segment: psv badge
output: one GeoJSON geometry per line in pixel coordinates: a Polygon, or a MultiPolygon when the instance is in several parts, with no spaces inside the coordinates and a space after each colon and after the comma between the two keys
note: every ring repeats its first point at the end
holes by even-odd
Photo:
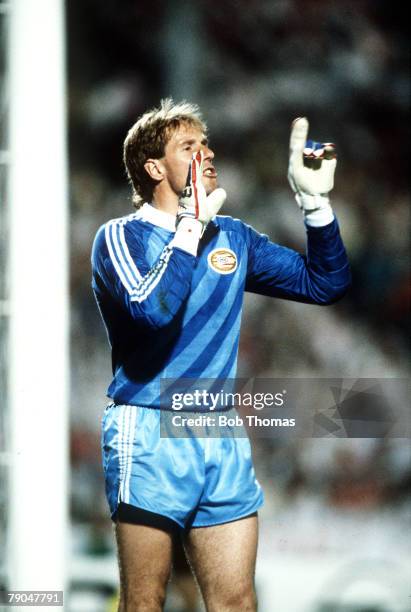
{"type": "Polygon", "coordinates": [[[208,265],[216,272],[222,274],[230,274],[234,272],[237,268],[238,263],[236,255],[231,249],[225,248],[218,248],[211,251],[208,256],[208,265]]]}

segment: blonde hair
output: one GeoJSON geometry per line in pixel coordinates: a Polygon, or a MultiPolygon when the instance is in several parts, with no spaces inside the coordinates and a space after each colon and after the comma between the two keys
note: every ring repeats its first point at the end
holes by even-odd
{"type": "Polygon", "coordinates": [[[139,208],[143,202],[151,200],[156,183],[148,174],[144,166],[147,160],[151,158],[158,159],[164,156],[166,146],[174,132],[182,123],[197,127],[206,133],[207,127],[202,117],[198,106],[184,101],[176,104],[172,98],[162,99],[158,108],[154,108],[142,115],[130,129],[124,142],[123,153],[123,159],[129,180],[132,186],[133,192],[132,200],[135,207],[139,208]]]}

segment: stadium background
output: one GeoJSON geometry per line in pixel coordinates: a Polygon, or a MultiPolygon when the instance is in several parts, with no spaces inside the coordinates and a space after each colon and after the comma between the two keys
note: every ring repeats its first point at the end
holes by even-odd
{"type": "MultiPolygon", "coordinates": [[[[339,157],[333,201],[349,253],[353,274],[353,288],[342,302],[327,309],[247,296],[238,369],[242,376],[287,377],[391,377],[407,375],[409,193],[407,175],[409,156],[409,102],[408,47],[404,4],[373,0],[317,1],[290,0],[250,2],[246,0],[146,2],[122,1],[71,0],[67,6],[70,146],[72,345],[72,518],[79,531],[82,552],[113,550],[101,476],[98,429],[110,367],[106,339],[90,290],[90,246],[95,230],[106,220],[132,210],[120,154],[124,135],[137,116],[166,96],[198,102],[207,120],[221,183],[229,193],[225,212],[243,219],[278,242],[304,250],[304,230],[286,178],[290,121],[297,116],[309,116],[312,137],[336,141],[339,157]]],[[[257,580],[262,610],[307,611],[345,603],[347,610],[400,610],[405,586],[401,572],[410,556],[406,523],[410,513],[410,445],[404,440],[313,440],[255,444],[257,470],[266,494],[257,580]]],[[[169,604],[179,610],[178,594],[171,593],[169,604]]]]}
{"type": "MultiPolygon", "coordinates": [[[[307,115],[313,138],[336,141],[339,155],[333,203],[350,256],[354,285],[343,302],[326,309],[247,295],[238,368],[241,376],[278,377],[402,377],[408,375],[409,249],[409,190],[407,174],[409,163],[409,51],[404,4],[373,0],[264,0],[152,1],[70,0],[67,4],[68,98],[70,174],[71,312],[71,485],[73,612],[108,610],[116,577],[112,531],[107,512],[100,462],[99,425],[111,372],[107,341],[90,289],[90,247],[96,230],[105,220],[133,211],[121,159],[122,142],[129,127],[141,112],[157,104],[161,97],[186,98],[199,104],[208,123],[221,184],[229,192],[225,213],[240,217],[276,241],[303,251],[305,231],[286,179],[289,127],[293,117],[307,115]]],[[[257,580],[262,612],[274,609],[293,612],[337,610],[393,612],[410,610],[408,570],[411,562],[409,527],[411,460],[409,440],[285,440],[255,443],[255,464],[267,498],[261,517],[261,539],[257,580]]],[[[171,585],[167,610],[184,610],[177,579],[171,585]]]]}

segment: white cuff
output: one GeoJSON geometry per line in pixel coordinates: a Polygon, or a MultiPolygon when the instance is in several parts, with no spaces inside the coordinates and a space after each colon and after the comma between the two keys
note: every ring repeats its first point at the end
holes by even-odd
{"type": "Polygon", "coordinates": [[[195,256],[197,255],[198,243],[203,230],[203,225],[199,220],[187,217],[183,217],[179,223],[174,237],[170,243],[170,247],[177,247],[195,256]]]}
{"type": "Polygon", "coordinates": [[[320,194],[308,194],[300,191],[295,194],[295,198],[300,208],[307,214],[312,211],[322,208],[328,207],[330,202],[327,194],[324,195],[320,194]]]}
{"type": "Polygon", "coordinates": [[[329,205],[325,207],[318,209],[314,211],[305,213],[304,217],[305,219],[306,225],[313,227],[321,227],[330,224],[334,219],[333,209],[329,205]]]}

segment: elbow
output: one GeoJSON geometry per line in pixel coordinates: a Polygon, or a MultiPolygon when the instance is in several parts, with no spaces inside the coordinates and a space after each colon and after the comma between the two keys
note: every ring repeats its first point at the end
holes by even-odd
{"type": "Polygon", "coordinates": [[[146,300],[141,302],[137,301],[130,301],[130,306],[129,311],[132,318],[135,322],[154,331],[165,328],[170,325],[176,316],[177,312],[175,309],[171,308],[167,300],[158,300],[154,301],[146,300]]]}
{"type": "Polygon", "coordinates": [[[169,326],[173,322],[175,315],[171,313],[167,313],[167,316],[163,313],[157,313],[153,312],[147,319],[150,327],[154,330],[160,330],[165,328],[169,326]]]}
{"type": "Polygon", "coordinates": [[[165,314],[161,312],[155,311],[147,311],[141,312],[141,310],[136,308],[131,308],[130,313],[133,320],[134,321],[139,324],[154,331],[155,330],[159,330],[166,327],[170,324],[173,319],[173,315],[170,313],[165,314]]]}
{"type": "Polygon", "coordinates": [[[329,285],[320,293],[317,296],[317,304],[326,306],[331,305],[337,302],[343,298],[351,287],[351,278],[349,275],[344,281],[344,282],[336,286],[329,285]]]}
{"type": "Polygon", "coordinates": [[[334,304],[342,299],[345,295],[348,289],[348,288],[343,291],[344,290],[339,290],[334,292],[326,297],[317,302],[320,305],[325,306],[329,306],[334,304]]]}

